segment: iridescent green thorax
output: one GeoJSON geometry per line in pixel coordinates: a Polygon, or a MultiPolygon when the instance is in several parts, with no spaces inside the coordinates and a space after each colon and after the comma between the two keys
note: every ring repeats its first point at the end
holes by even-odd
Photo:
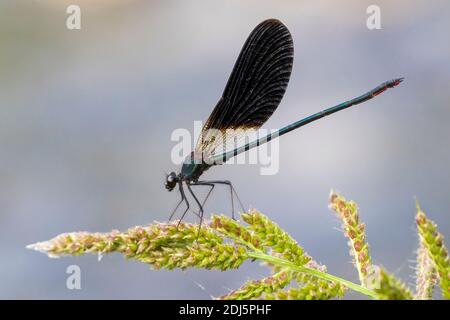
{"type": "Polygon", "coordinates": [[[203,161],[202,155],[196,152],[192,152],[189,156],[187,156],[182,166],[181,171],[181,177],[183,180],[194,181],[198,181],[199,177],[203,174],[203,172],[209,169],[212,165],[208,164],[203,161]]]}

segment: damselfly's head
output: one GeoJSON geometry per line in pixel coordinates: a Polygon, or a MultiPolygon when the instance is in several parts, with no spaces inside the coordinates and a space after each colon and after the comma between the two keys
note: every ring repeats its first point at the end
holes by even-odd
{"type": "Polygon", "coordinates": [[[172,191],[175,187],[179,180],[175,172],[172,172],[166,176],[165,186],[168,191],[172,191]]]}

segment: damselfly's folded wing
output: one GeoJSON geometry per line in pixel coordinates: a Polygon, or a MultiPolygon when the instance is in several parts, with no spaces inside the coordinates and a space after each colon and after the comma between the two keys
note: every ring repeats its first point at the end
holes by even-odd
{"type": "Polygon", "coordinates": [[[270,117],[276,109],[282,99],[288,84],[293,64],[293,43],[291,35],[286,26],[276,19],[270,19],[264,21],[257,26],[248,37],[239,55],[221,98],[206,122],[203,128],[195,150],[209,157],[224,153],[240,142],[249,130],[255,130],[261,127],[270,117]]]}

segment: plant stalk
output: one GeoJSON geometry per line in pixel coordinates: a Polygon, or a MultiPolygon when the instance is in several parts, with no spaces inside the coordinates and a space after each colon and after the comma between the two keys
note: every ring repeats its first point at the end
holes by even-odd
{"type": "Polygon", "coordinates": [[[275,265],[283,266],[295,271],[311,275],[325,280],[337,282],[341,284],[350,289],[372,298],[373,299],[378,299],[378,294],[375,292],[362,286],[336,276],[314,269],[303,266],[298,266],[291,262],[277,257],[260,252],[248,252],[247,254],[249,257],[265,261],[275,265]]]}

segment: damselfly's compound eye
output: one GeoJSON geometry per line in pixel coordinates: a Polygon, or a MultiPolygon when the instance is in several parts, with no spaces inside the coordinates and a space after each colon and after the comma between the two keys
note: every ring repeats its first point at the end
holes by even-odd
{"type": "Polygon", "coordinates": [[[172,191],[176,185],[178,181],[178,179],[175,172],[171,172],[171,173],[167,175],[165,183],[165,186],[168,191],[172,191]]]}

